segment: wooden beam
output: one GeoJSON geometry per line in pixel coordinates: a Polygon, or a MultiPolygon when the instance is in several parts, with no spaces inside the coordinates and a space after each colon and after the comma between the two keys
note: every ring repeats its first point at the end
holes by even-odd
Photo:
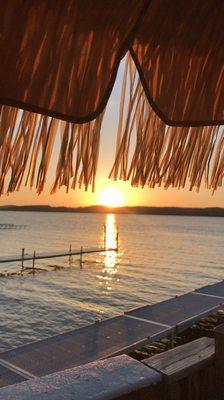
{"type": "Polygon", "coordinates": [[[164,379],[169,383],[177,381],[184,378],[193,373],[207,366],[214,361],[214,352],[215,350],[214,339],[203,337],[163,353],[154,356],[146,359],[142,362],[150,367],[160,372],[164,375],[164,379]]]}
{"type": "Polygon", "coordinates": [[[219,399],[223,399],[224,387],[224,324],[220,324],[222,325],[217,326],[214,331],[215,343],[215,359],[216,379],[216,385],[218,393],[217,400],[219,399]]]}

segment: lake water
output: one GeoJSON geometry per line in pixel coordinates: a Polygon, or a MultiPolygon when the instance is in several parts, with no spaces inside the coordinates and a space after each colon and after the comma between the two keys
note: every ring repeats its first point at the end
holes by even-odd
{"type": "MultiPolygon", "coordinates": [[[[78,258],[73,258],[73,262],[69,264],[68,258],[41,260],[36,262],[36,267],[51,269],[54,265],[66,267],[60,270],[39,272],[34,275],[28,274],[0,278],[0,351],[85,325],[94,321],[116,315],[128,309],[155,302],[186,292],[198,287],[224,278],[224,220],[220,218],[138,215],[119,215],[22,212],[9,212],[1,211],[0,216],[0,223],[27,224],[26,229],[16,230],[0,230],[0,256],[20,254],[23,247],[26,253],[68,250],[70,243],[73,249],[84,247],[100,246],[103,242],[105,223],[107,235],[107,247],[113,247],[116,242],[116,224],[119,230],[119,253],[111,252],[100,254],[84,255],[82,269],[78,258]]],[[[20,263],[4,265],[0,263],[0,272],[19,270],[20,263]]],[[[33,262],[26,262],[24,266],[30,266],[33,262]]]]}

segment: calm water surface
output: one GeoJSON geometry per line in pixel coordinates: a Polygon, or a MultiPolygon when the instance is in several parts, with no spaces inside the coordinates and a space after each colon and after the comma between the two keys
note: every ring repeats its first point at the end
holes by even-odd
{"type": "MultiPolygon", "coordinates": [[[[191,290],[195,288],[224,278],[224,222],[222,218],[166,216],[81,214],[14,212],[0,212],[0,223],[27,224],[26,230],[0,230],[0,256],[19,254],[24,246],[27,253],[31,253],[34,249],[38,252],[48,252],[68,249],[71,243],[73,248],[102,246],[104,227],[106,223],[107,247],[113,247],[116,241],[116,225],[119,226],[120,251],[102,254],[85,255],[81,270],[78,258],[74,258],[71,265],[67,258],[38,261],[36,266],[49,269],[56,265],[67,268],[56,271],[43,271],[32,275],[0,277],[0,351],[1,351],[64,331],[79,327],[96,320],[116,315],[128,309],[148,303],[156,302],[191,290]]],[[[17,270],[21,265],[17,264],[0,265],[0,272],[17,270]]],[[[27,261],[26,266],[31,265],[27,261]]]]}

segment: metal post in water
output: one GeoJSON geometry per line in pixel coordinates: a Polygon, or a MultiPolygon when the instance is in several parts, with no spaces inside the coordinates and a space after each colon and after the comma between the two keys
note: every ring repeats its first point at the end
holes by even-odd
{"type": "Polygon", "coordinates": [[[82,268],[82,263],[83,263],[82,259],[83,253],[83,248],[81,245],[80,254],[80,268],[82,268]]]}
{"type": "Polygon", "coordinates": [[[104,224],[104,250],[106,250],[106,224],[104,224]]]}
{"type": "Polygon", "coordinates": [[[21,265],[21,271],[25,270],[24,269],[24,260],[25,248],[22,248],[22,252],[21,265]]]}
{"type": "Polygon", "coordinates": [[[70,243],[69,252],[69,264],[71,264],[72,260],[72,254],[71,256],[72,247],[70,243]]]}
{"type": "Polygon", "coordinates": [[[34,249],[33,257],[33,261],[32,268],[33,274],[35,274],[35,259],[36,253],[34,249]]]}
{"type": "Polygon", "coordinates": [[[116,239],[116,250],[118,253],[119,245],[119,234],[118,227],[117,225],[116,239]]]}

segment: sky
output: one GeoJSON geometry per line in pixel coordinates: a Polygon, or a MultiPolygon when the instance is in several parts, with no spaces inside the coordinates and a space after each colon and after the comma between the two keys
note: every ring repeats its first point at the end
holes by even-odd
{"type": "Polygon", "coordinates": [[[116,134],[119,112],[119,102],[122,74],[122,65],[119,70],[116,82],[112,93],[108,103],[101,132],[101,137],[100,152],[98,168],[96,179],[96,186],[94,194],[90,189],[86,192],[82,189],[70,190],[67,194],[63,188],[59,190],[54,194],[50,195],[50,188],[53,181],[53,174],[56,164],[56,158],[54,158],[48,175],[48,181],[43,193],[37,196],[35,189],[32,190],[22,187],[19,192],[14,193],[0,197],[0,205],[12,204],[19,205],[24,205],[28,204],[35,205],[39,204],[44,205],[48,204],[52,206],[65,206],[72,207],[99,204],[114,206],[128,205],[165,206],[192,207],[213,207],[215,206],[224,207],[224,188],[219,189],[213,196],[212,192],[202,187],[199,192],[193,191],[189,192],[188,188],[179,190],[171,188],[167,190],[159,188],[151,189],[147,188],[132,188],[130,182],[115,181],[108,179],[108,176],[113,164],[115,154],[116,134]]]}

